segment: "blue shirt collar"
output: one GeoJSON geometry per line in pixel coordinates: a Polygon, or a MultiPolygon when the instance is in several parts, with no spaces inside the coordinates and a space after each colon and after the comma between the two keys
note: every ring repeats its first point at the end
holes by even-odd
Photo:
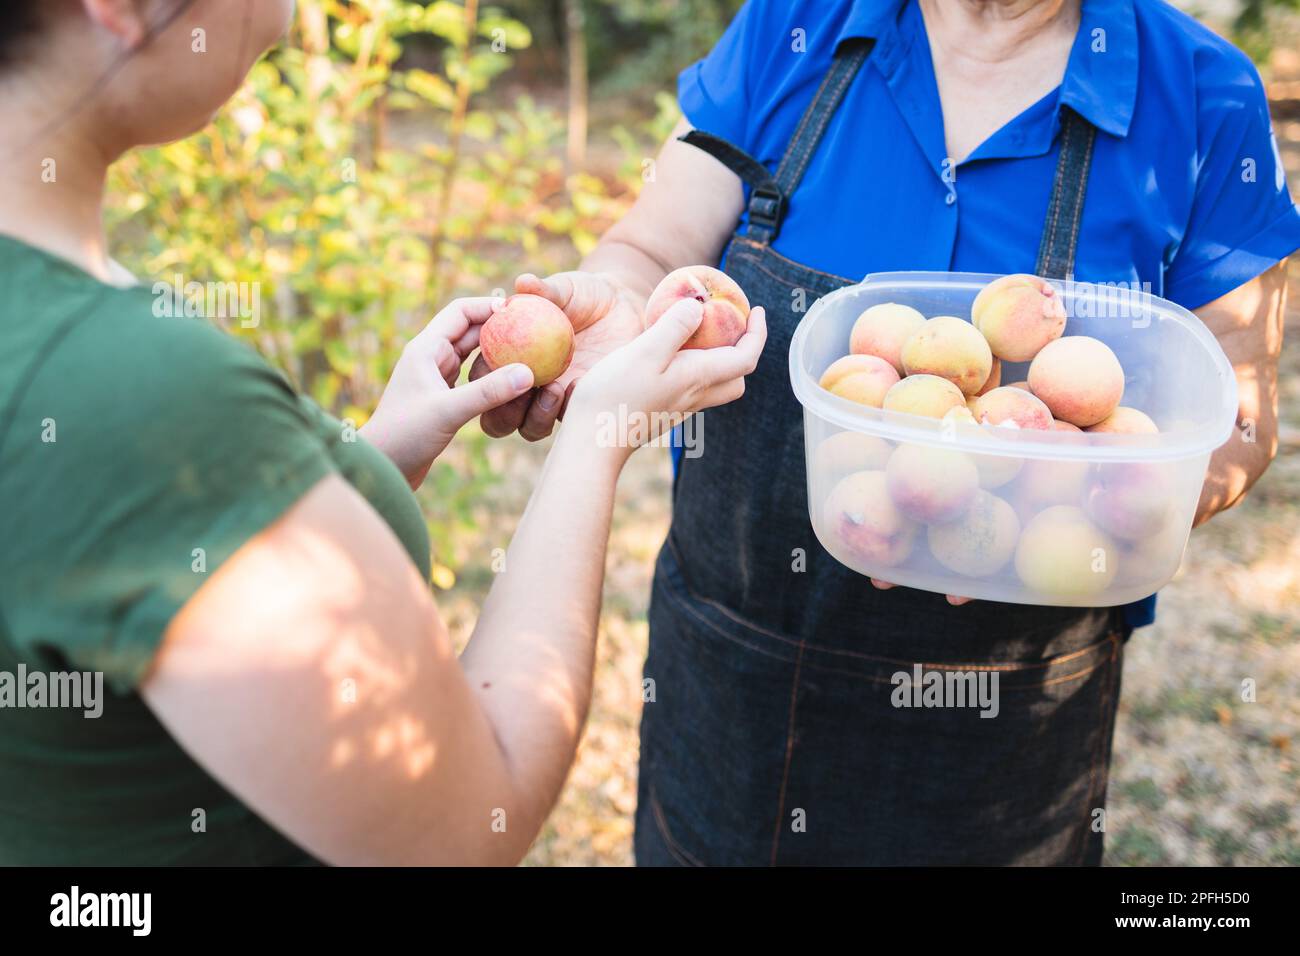
{"type": "MultiPolygon", "coordinates": [[[[1099,129],[1115,136],[1127,136],[1136,102],[1138,74],[1138,38],[1133,0],[1083,0],[1079,30],[1067,66],[1058,103],[1068,105],[1099,129]]],[[[906,0],[855,0],[835,41],[837,46],[847,38],[872,37],[878,42],[872,55],[885,75],[889,75],[910,44],[898,34],[899,12],[906,0]]]]}

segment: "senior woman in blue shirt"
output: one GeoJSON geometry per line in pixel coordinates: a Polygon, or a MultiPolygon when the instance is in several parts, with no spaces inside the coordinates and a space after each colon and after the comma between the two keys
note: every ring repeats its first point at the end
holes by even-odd
{"type": "Polygon", "coordinates": [[[1113,610],[1007,605],[871,585],[818,546],[807,517],[802,419],[785,371],[790,335],[811,300],[875,271],[924,270],[1040,274],[1096,282],[1137,283],[1196,312],[1217,337],[1238,372],[1241,420],[1252,422],[1255,442],[1234,438],[1212,458],[1197,519],[1203,521],[1240,500],[1274,455],[1285,258],[1300,246],[1300,215],[1289,197],[1260,79],[1244,54],[1160,0],[750,0],[710,54],[680,76],[681,126],[664,147],[638,201],[574,273],[520,279],[519,288],[551,295],[581,328],[576,369],[554,386],[484,417],[489,432],[548,434],[570,383],[598,356],[636,332],[646,296],[669,269],[717,261],[769,312],[770,343],[742,401],[703,413],[704,455],[678,462],[672,526],[654,575],[647,674],[657,687],[643,714],[636,852],[640,864],[1097,864],[1102,857],[1106,787],[1124,644],[1155,604],[1113,610]],[[959,709],[895,709],[889,676],[915,663],[993,668],[1001,674],[1001,712],[991,721],[959,709]]]}

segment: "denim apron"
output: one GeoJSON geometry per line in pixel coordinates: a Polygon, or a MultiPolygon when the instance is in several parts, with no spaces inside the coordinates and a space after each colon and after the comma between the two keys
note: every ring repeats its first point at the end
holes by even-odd
{"type": "MultiPolygon", "coordinates": [[[[793,330],[812,300],[854,281],[789,260],[771,248],[785,211],[838,103],[870,51],[870,40],[843,44],[774,175],[738,148],[697,130],[684,138],[730,166],[753,187],[748,227],[732,237],[726,270],[768,314],[769,343],[741,401],[702,413],[702,455],[683,459],[674,488],[674,520],[657,562],[649,613],[648,698],[643,711],[635,848],[639,865],[1098,864],[1102,856],[1105,794],[1126,629],[1114,610],[1025,606],[982,601],[954,608],[940,595],[904,588],[881,591],[820,548],[808,519],[802,410],[788,383],[787,358],[793,330]],[[998,676],[999,713],[989,720],[970,707],[895,708],[893,676],[914,666],[998,676]]],[[[1071,273],[1095,129],[1063,107],[1061,152],[1036,271],[1056,278],[1071,273]]]]}

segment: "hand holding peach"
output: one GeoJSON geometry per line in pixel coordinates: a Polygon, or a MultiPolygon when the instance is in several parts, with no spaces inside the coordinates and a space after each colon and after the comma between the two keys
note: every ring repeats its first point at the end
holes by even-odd
{"type": "Polygon", "coordinates": [[[644,322],[648,329],[674,304],[683,300],[695,300],[703,305],[704,315],[698,331],[682,346],[688,349],[704,349],[734,345],[745,332],[750,312],[749,300],[735,281],[720,270],[703,265],[678,268],[667,275],[654,290],[646,303],[644,322]]]}

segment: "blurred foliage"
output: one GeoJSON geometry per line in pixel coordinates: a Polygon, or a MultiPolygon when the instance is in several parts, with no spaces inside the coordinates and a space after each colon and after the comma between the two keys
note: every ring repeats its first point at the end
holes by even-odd
{"type": "Polygon", "coordinates": [[[1266,63],[1274,47],[1274,25],[1278,16],[1287,13],[1294,14],[1300,10],[1300,0],[1242,0],[1233,25],[1233,41],[1260,64],[1266,63]]]}
{"type": "MultiPolygon", "coordinates": [[[[257,284],[262,304],[258,327],[228,322],[230,332],[248,338],[320,405],[361,425],[373,408],[404,343],[455,294],[486,294],[509,287],[516,272],[570,268],[630,202],[640,181],[640,158],[673,117],[662,115],[638,130],[611,131],[629,158],[616,172],[566,174],[563,164],[564,116],[523,96],[507,107],[479,105],[492,83],[533,40],[528,26],[498,8],[445,0],[425,4],[388,0],[300,0],[290,40],[256,66],[242,90],[205,131],[180,143],[132,154],[114,167],[109,214],[116,256],[142,277],[257,284]],[[439,52],[421,68],[400,62],[404,45],[416,38],[439,52]]],[[[424,491],[441,585],[453,580],[446,565],[463,560],[461,541],[474,524],[475,495],[491,477],[484,435],[468,428],[452,454],[435,466],[424,491]]]]}

